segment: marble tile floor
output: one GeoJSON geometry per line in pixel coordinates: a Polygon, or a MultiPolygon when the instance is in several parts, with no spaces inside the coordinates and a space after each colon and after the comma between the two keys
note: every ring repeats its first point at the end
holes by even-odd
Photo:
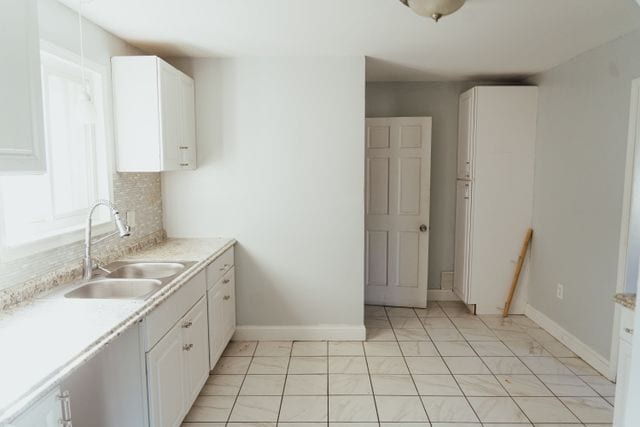
{"type": "Polygon", "coordinates": [[[464,305],[456,302],[433,302],[425,309],[365,306],[365,317],[368,336],[366,342],[299,341],[289,342],[230,342],[183,423],[183,427],[448,427],[535,427],[610,426],[612,422],[614,385],[525,316],[476,316],[469,314],[464,305]]]}

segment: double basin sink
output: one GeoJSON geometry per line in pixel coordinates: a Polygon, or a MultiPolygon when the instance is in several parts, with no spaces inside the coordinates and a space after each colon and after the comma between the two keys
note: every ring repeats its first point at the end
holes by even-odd
{"type": "Polygon", "coordinates": [[[107,266],[100,275],[81,284],[65,294],[65,298],[98,299],[146,299],[170,282],[187,268],[195,263],[173,262],[116,262],[107,266]]]}

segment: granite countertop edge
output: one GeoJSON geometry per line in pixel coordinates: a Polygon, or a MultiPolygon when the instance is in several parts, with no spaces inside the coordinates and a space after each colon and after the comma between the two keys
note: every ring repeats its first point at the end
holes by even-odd
{"type": "Polygon", "coordinates": [[[126,319],[115,325],[106,333],[98,337],[82,351],[63,365],[59,367],[30,390],[7,405],[0,406],[0,423],[8,421],[21,413],[38,400],[46,395],[50,390],[58,385],[72,373],[91,359],[112,341],[134,324],[140,321],[147,315],[180,289],[185,284],[225,251],[234,245],[237,241],[232,238],[217,238],[205,239],[193,238],[195,239],[168,239],[156,246],[125,256],[122,260],[156,260],[157,256],[153,256],[153,251],[177,243],[197,243],[218,241],[219,247],[200,260],[190,260],[196,262],[164,287],[157,293],[153,295],[129,315],[126,319]],[[150,252],[150,256],[145,256],[145,252],[150,252]]]}
{"type": "Polygon", "coordinates": [[[636,293],[619,293],[615,294],[613,298],[614,302],[632,310],[635,310],[636,302],[636,293]]]}

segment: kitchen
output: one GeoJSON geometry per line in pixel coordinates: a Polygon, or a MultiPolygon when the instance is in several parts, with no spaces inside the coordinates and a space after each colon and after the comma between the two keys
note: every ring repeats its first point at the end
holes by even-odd
{"type": "MultiPolygon", "coordinates": [[[[551,22],[552,12],[528,3],[530,16],[502,1],[470,1],[437,23],[397,1],[360,2],[341,17],[334,16],[337,5],[308,4],[298,9],[289,2],[226,2],[182,8],[167,1],[154,8],[143,2],[5,1],[3,27],[14,29],[4,73],[3,98],[16,101],[3,107],[3,141],[34,144],[27,162],[23,144],[0,155],[3,232],[0,256],[0,337],[2,348],[0,421],[14,424],[43,398],[70,393],[54,406],[71,415],[74,425],[192,425],[200,423],[421,423],[610,424],[634,413],[618,415],[621,378],[628,378],[632,397],[635,377],[627,370],[614,385],[618,362],[632,368],[633,312],[612,301],[614,294],[635,294],[637,208],[633,180],[637,84],[640,57],[634,53],[640,25],[640,8],[635,1],[619,0],[610,5],[567,3],[559,13],[578,35],[562,40],[562,24],[551,22]],[[485,94],[497,87],[538,87],[528,125],[506,139],[522,141],[528,166],[496,170],[495,196],[471,198],[489,209],[473,230],[472,278],[485,273],[489,279],[467,282],[469,293],[461,292],[455,250],[462,235],[456,229],[460,95],[476,93],[477,150],[482,150],[485,94]],[[369,174],[367,157],[388,158],[383,142],[369,138],[372,119],[420,118],[420,141],[403,146],[420,157],[420,199],[406,198],[399,208],[430,214],[400,232],[406,247],[381,242],[366,209],[393,206],[394,191],[371,193],[374,183],[393,189],[395,173],[369,174]],[[87,212],[98,199],[109,199],[119,212],[120,228],[106,206],[95,208],[90,242],[116,230],[121,233],[91,246],[93,281],[130,290],[130,282],[148,286],[148,293],[133,298],[65,297],[86,284],[82,280],[87,212]],[[509,30],[517,45],[477,51],[469,62],[456,63],[457,34],[482,34],[497,43],[504,37],[488,30],[490,19],[503,23],[507,12],[525,31],[509,30]],[[523,238],[529,225],[535,230],[509,318],[499,319],[523,238]],[[386,31],[366,42],[358,38],[376,25],[389,22],[412,35],[426,35],[442,42],[425,47],[412,38],[393,42],[386,31]],[[411,302],[392,300],[411,286],[385,286],[395,275],[412,282],[411,302]],[[80,127],[73,128],[55,105],[81,110],[80,127]],[[516,380],[535,382],[535,394],[508,388],[516,380]],[[366,369],[339,367],[339,362],[366,363],[366,369]],[[547,39],[531,40],[526,31],[550,34],[547,39]],[[383,290],[383,300],[372,300],[371,286],[383,290]],[[512,371],[493,364],[520,360],[512,371]],[[534,343],[532,354],[521,354],[522,343],[534,343]],[[431,59],[421,63],[407,58],[418,53],[431,59]],[[403,259],[402,249],[425,248],[403,259]],[[493,411],[485,406],[488,399],[501,402],[493,411]],[[478,238],[493,227],[501,233],[478,238]],[[323,32],[328,19],[336,31],[323,32]],[[368,232],[378,245],[366,244],[368,232]]],[[[511,115],[519,109],[501,103],[511,115]]]]}

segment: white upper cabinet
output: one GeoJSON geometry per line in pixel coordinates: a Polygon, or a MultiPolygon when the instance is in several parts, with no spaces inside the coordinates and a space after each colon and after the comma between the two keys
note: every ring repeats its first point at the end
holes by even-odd
{"type": "Polygon", "coordinates": [[[0,173],[15,173],[22,172],[41,173],[46,171],[43,119],[38,26],[37,5],[36,0],[0,0],[0,81],[0,146],[0,173]]]}
{"type": "Polygon", "coordinates": [[[117,169],[121,172],[150,172],[184,170],[196,169],[195,109],[194,80],[156,56],[127,56],[112,58],[112,70],[117,151],[117,169]]]}

